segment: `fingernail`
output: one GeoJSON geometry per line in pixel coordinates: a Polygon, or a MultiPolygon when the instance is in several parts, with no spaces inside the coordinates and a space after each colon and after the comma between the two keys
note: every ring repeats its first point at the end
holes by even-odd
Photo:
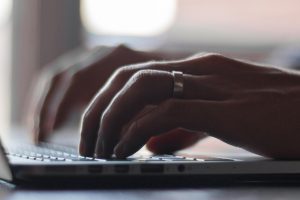
{"type": "Polygon", "coordinates": [[[121,144],[121,142],[115,147],[114,152],[116,156],[116,157],[121,158],[125,158],[126,156],[127,146],[123,141],[121,144]]]}

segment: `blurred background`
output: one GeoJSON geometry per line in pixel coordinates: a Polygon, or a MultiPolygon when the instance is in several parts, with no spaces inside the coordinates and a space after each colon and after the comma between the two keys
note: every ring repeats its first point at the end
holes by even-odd
{"type": "Polygon", "coordinates": [[[218,52],[230,56],[287,67],[297,67],[298,61],[298,45],[300,41],[300,1],[294,0],[254,0],[248,1],[230,0],[112,0],[1,0],[0,11],[0,131],[4,132],[13,124],[20,124],[22,116],[25,111],[25,100],[29,94],[29,89],[34,76],[48,63],[64,53],[78,47],[83,46],[90,48],[100,45],[110,45],[126,44],[133,48],[146,51],[160,50],[172,53],[190,54],[203,51],[218,52]]]}

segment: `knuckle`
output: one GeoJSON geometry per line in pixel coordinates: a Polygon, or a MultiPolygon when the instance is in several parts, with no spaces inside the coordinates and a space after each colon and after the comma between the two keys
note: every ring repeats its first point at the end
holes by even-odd
{"type": "Polygon", "coordinates": [[[223,63],[226,58],[226,57],[220,54],[216,53],[199,53],[201,54],[194,55],[190,61],[191,63],[191,65],[193,65],[201,63],[218,64],[223,63]]]}
{"type": "Polygon", "coordinates": [[[214,61],[217,60],[224,59],[224,56],[220,54],[216,53],[207,53],[201,57],[204,59],[210,60],[214,61]]]}
{"type": "Polygon", "coordinates": [[[123,66],[125,67],[121,67],[115,70],[114,72],[110,77],[106,84],[110,84],[114,82],[121,82],[125,81],[129,78],[132,73],[132,69],[133,70],[131,66],[123,66]]]}
{"type": "Polygon", "coordinates": [[[121,67],[116,70],[113,76],[119,78],[126,77],[130,74],[132,70],[130,66],[123,66],[125,67],[121,67]]]}
{"type": "Polygon", "coordinates": [[[134,74],[131,78],[129,82],[131,82],[129,83],[135,86],[143,87],[148,84],[152,82],[151,81],[153,76],[153,70],[145,69],[141,70],[140,70],[135,73],[134,74]]]}
{"type": "Polygon", "coordinates": [[[205,52],[203,53],[195,54],[195,55],[190,58],[192,58],[191,61],[194,62],[200,61],[201,62],[216,62],[224,59],[227,58],[222,55],[217,53],[209,53],[205,52]]]}

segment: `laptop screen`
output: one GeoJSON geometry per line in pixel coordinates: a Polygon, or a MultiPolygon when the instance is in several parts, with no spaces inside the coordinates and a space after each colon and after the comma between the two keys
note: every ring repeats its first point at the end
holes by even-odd
{"type": "Polygon", "coordinates": [[[9,165],[7,157],[6,157],[4,149],[2,145],[1,140],[0,141],[0,179],[2,179],[8,181],[12,181],[13,178],[12,175],[9,165]]]}

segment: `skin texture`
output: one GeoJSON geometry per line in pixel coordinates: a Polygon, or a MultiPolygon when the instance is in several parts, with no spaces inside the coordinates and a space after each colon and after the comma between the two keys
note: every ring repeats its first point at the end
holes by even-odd
{"type": "MultiPolygon", "coordinates": [[[[116,70],[92,100],[82,116],[81,129],[80,153],[87,156],[110,157],[114,152],[119,159],[126,157],[136,152],[145,144],[151,149],[156,148],[158,138],[162,141],[166,140],[165,147],[158,152],[179,149],[171,146],[177,139],[187,137],[194,142],[208,135],[218,138],[230,144],[264,156],[283,159],[300,159],[299,141],[300,119],[300,77],[298,73],[268,66],[262,66],[228,58],[217,54],[205,54],[191,57],[183,60],[145,63],[125,66],[116,70]],[[179,99],[173,98],[172,94],[173,88],[172,70],[182,71],[184,75],[184,88],[183,97],[179,99]],[[195,138],[189,137],[195,134],[195,138]]],[[[188,147],[191,143],[182,140],[181,147],[188,147]]]]}
{"type": "MultiPolygon", "coordinates": [[[[151,60],[157,60],[162,58],[160,54],[135,51],[123,45],[116,47],[101,47],[88,51],[80,49],[70,53],[62,57],[55,62],[45,67],[35,85],[35,89],[32,96],[27,117],[27,123],[33,139],[36,143],[47,140],[48,136],[65,123],[70,115],[81,113],[98,91],[105,83],[114,72],[123,66],[127,66],[135,63],[139,63],[151,60]]],[[[189,134],[190,131],[179,129],[170,132],[168,136],[158,137],[149,141],[149,149],[154,152],[170,152],[190,146],[206,135],[198,133],[189,134]],[[167,145],[171,143],[174,145],[167,145]]],[[[89,128],[94,134],[98,129],[100,115],[96,114],[89,128]]]]}

